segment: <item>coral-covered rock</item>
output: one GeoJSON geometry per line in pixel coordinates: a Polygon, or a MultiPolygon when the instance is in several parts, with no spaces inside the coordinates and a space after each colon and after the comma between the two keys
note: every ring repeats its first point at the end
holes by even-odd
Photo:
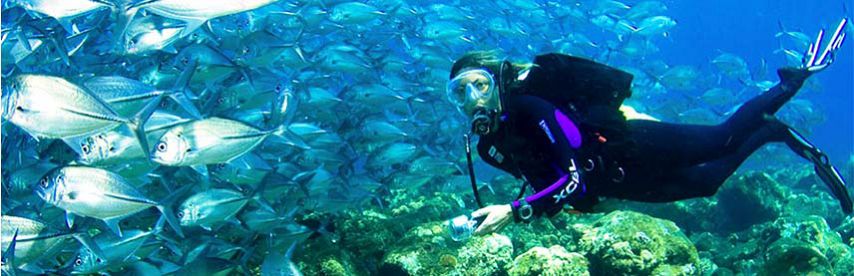
{"type": "Polygon", "coordinates": [[[727,182],[716,195],[718,199],[718,206],[722,211],[724,221],[721,225],[723,230],[736,231],[745,229],[753,225],[773,220],[779,216],[789,196],[790,192],[768,174],[760,172],[742,174],[734,181],[727,182]]]}
{"type": "Polygon", "coordinates": [[[400,273],[412,275],[487,275],[498,274],[506,270],[506,266],[512,263],[513,245],[507,236],[494,233],[482,236],[475,236],[463,242],[456,242],[450,239],[445,222],[431,222],[416,227],[407,232],[404,238],[390,246],[390,249],[384,258],[380,273],[400,273]]]}
{"type": "Polygon", "coordinates": [[[766,253],[766,261],[761,274],[766,275],[828,275],[832,274],[832,268],[826,257],[815,247],[807,243],[790,238],[783,238],[773,243],[768,249],[766,253]]]}
{"type": "Polygon", "coordinates": [[[697,250],[690,241],[673,222],[652,217],[643,214],[627,211],[617,211],[609,214],[596,221],[591,229],[586,230],[579,244],[590,260],[593,272],[636,275],[653,273],[659,266],[667,265],[672,267],[663,269],[674,271],[673,267],[678,267],[677,271],[683,271],[687,274],[698,274],[699,260],[697,250]]]}
{"type": "Polygon", "coordinates": [[[562,246],[556,245],[548,248],[542,247],[535,247],[520,255],[514,259],[513,266],[509,269],[508,273],[513,276],[530,275],[590,275],[588,268],[589,265],[587,259],[581,254],[568,252],[562,246]]]}

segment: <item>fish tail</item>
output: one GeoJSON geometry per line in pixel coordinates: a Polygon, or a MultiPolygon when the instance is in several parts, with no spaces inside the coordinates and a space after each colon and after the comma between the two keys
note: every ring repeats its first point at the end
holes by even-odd
{"type": "Polygon", "coordinates": [[[262,208],[273,213],[276,213],[275,209],[273,209],[269,203],[263,198],[263,192],[266,188],[268,181],[261,181],[255,189],[250,193],[250,197],[262,208]]]}
{"type": "Polygon", "coordinates": [[[192,99],[189,88],[189,84],[196,69],[196,60],[192,60],[181,73],[172,88],[168,93],[169,98],[179,105],[186,112],[194,118],[199,119],[202,117],[200,112],[190,100],[192,99]]]}
{"type": "MultiPolygon", "coordinates": [[[[174,211],[171,207],[184,192],[188,191],[191,186],[184,186],[174,192],[168,196],[161,202],[156,207],[162,214],[161,220],[165,220],[176,233],[180,237],[184,237],[180,224],[176,217],[174,215],[174,211]]],[[[162,226],[160,229],[162,230],[162,226]]]]}
{"type": "Polygon", "coordinates": [[[146,134],[144,128],[145,123],[151,116],[158,107],[164,95],[165,94],[161,94],[156,97],[139,111],[138,110],[137,114],[126,123],[133,131],[138,140],[141,147],[146,155],[147,160],[150,160],[151,154],[146,134]]]}
{"type": "Polygon", "coordinates": [[[178,245],[179,245],[179,242],[169,237],[162,234],[164,231],[164,225],[166,222],[165,216],[161,216],[156,223],[151,233],[157,240],[163,241],[163,245],[171,251],[177,256],[182,256],[183,252],[178,245]]]}
{"type": "Polygon", "coordinates": [[[269,129],[269,133],[277,138],[284,144],[292,146],[303,149],[310,149],[311,147],[298,135],[289,130],[285,124],[281,124],[270,130],[269,129]]]}

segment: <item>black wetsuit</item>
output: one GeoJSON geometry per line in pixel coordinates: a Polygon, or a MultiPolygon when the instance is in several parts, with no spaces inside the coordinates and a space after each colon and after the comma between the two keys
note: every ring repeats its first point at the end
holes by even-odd
{"type": "MultiPolygon", "coordinates": [[[[650,202],[664,202],[697,197],[711,196],[748,156],[764,144],[775,141],[788,142],[788,128],[771,116],[797,92],[808,74],[800,71],[781,71],[781,83],[745,103],[723,123],[716,125],[677,124],[647,120],[628,120],[618,137],[601,136],[595,123],[587,122],[575,108],[556,106],[540,97],[518,93],[505,97],[505,111],[496,132],[480,137],[477,147],[479,154],[487,163],[528,181],[536,193],[512,203],[516,215],[520,204],[529,203],[535,215],[556,213],[567,203],[584,212],[595,205],[599,196],[650,202]],[[617,147],[622,154],[615,154],[607,145],[613,141],[628,141],[631,148],[617,147]]],[[[531,87],[548,88],[550,84],[524,84],[531,87]]],[[[529,79],[542,80],[548,78],[529,76],[529,79]]],[[[562,87],[551,87],[557,92],[562,87]]]]}

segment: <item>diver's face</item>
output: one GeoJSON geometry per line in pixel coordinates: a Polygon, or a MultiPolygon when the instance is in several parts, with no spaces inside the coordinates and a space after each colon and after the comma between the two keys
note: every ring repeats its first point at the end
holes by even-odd
{"type": "Polygon", "coordinates": [[[478,109],[495,110],[499,109],[499,99],[494,78],[488,71],[481,69],[468,69],[460,73],[448,83],[447,91],[449,99],[453,103],[464,113],[471,118],[478,109]]]}

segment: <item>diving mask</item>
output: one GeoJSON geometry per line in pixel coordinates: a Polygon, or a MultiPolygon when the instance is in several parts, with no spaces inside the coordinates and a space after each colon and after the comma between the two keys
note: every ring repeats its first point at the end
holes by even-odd
{"type": "Polygon", "coordinates": [[[500,101],[495,80],[489,71],[482,69],[470,69],[464,71],[449,81],[446,92],[450,101],[457,106],[458,110],[465,114],[472,119],[472,132],[479,135],[485,135],[493,131],[496,127],[495,117],[501,112],[500,101]]]}
{"type": "Polygon", "coordinates": [[[459,74],[448,82],[446,91],[449,100],[459,108],[465,111],[469,111],[475,106],[482,106],[486,104],[495,97],[495,80],[489,72],[483,69],[470,69],[459,74]]]}

